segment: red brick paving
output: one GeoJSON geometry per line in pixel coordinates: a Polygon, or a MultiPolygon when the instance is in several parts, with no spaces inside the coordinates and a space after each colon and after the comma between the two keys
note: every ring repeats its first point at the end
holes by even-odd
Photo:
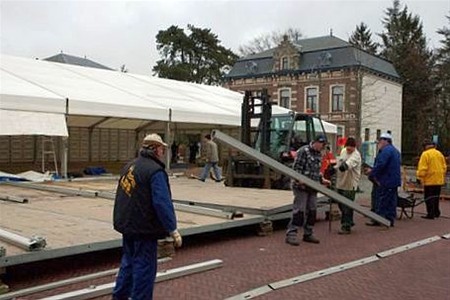
{"type": "MultiPolygon", "coordinates": [[[[219,232],[186,239],[184,247],[177,252],[172,261],[162,264],[160,270],[173,268],[213,259],[220,259],[225,262],[222,268],[159,283],[155,287],[155,299],[184,299],[201,300],[224,299],[271,283],[345,263],[436,235],[450,234],[450,201],[441,201],[442,217],[436,220],[421,219],[419,213],[412,219],[400,220],[389,230],[365,226],[367,219],[358,214],[355,215],[356,226],[354,232],[347,236],[338,236],[339,222],[333,222],[332,231],[328,232],[328,221],[319,221],[315,227],[315,234],[322,240],[319,245],[302,243],[297,248],[284,243],[284,221],[270,236],[262,237],[256,236],[254,229],[243,229],[238,232],[219,232]]],[[[376,262],[271,292],[256,299],[384,299],[450,299],[450,240],[441,240],[382,259],[376,262]]],[[[113,277],[70,287],[83,288],[92,284],[111,282],[113,277]]],[[[417,211],[423,211],[425,207],[417,207],[417,211]]],[[[118,262],[110,267],[118,267],[118,262]]],[[[97,299],[110,299],[110,297],[103,297],[97,299]]],[[[37,299],[35,297],[21,299],[37,299]]]]}

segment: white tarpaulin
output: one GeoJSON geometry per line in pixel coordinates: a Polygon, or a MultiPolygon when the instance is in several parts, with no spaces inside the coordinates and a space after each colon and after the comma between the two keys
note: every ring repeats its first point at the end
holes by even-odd
{"type": "Polygon", "coordinates": [[[37,135],[60,136],[68,136],[68,133],[64,115],[60,114],[23,111],[13,111],[0,109],[0,135],[37,135]]]}
{"type": "Polygon", "coordinates": [[[232,126],[237,127],[241,125],[241,107],[243,94],[220,87],[203,85],[148,76],[71,65],[52,62],[1,55],[0,60],[1,77],[0,96],[0,109],[23,111],[55,113],[67,113],[69,126],[89,127],[94,125],[99,127],[134,128],[144,127],[148,121],[157,121],[190,124],[200,124],[232,126]]]}

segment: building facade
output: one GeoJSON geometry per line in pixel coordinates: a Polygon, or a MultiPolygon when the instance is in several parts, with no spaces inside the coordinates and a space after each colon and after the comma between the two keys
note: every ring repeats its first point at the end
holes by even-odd
{"type": "Polygon", "coordinates": [[[237,91],[252,90],[256,94],[263,89],[267,89],[271,98],[272,102],[298,112],[309,112],[319,114],[323,120],[336,124],[339,136],[353,136],[362,141],[373,141],[383,132],[389,131],[393,134],[394,142],[400,149],[401,143],[402,96],[402,85],[398,74],[391,63],[387,61],[356,48],[347,42],[333,36],[324,36],[291,42],[286,38],[275,48],[239,59],[225,78],[225,87],[237,91]]]}

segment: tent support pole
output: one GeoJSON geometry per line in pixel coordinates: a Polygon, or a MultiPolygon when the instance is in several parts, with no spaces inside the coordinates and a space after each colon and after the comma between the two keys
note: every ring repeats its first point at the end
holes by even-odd
{"type": "Polygon", "coordinates": [[[166,169],[167,173],[171,169],[170,162],[171,154],[169,150],[171,149],[170,145],[171,147],[170,140],[171,142],[170,133],[170,129],[172,117],[172,109],[169,109],[169,120],[166,124],[165,141],[168,145],[166,152],[166,169]]]}

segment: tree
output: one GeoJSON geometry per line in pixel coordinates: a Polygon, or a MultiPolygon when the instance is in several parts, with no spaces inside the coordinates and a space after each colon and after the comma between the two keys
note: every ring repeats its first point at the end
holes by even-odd
{"type": "Polygon", "coordinates": [[[288,28],[287,30],[281,32],[279,31],[274,31],[270,33],[266,33],[259,36],[255,38],[246,44],[245,45],[241,45],[238,49],[240,56],[244,57],[252,54],[259,53],[266,50],[276,47],[283,40],[283,36],[287,35],[289,40],[294,43],[300,40],[302,34],[299,29],[292,28],[288,28]]]}
{"type": "Polygon", "coordinates": [[[385,17],[383,21],[385,31],[379,35],[383,42],[382,56],[390,60],[403,80],[402,135],[402,150],[405,156],[415,156],[420,150],[420,145],[423,138],[431,136],[430,130],[432,112],[433,86],[430,78],[432,66],[431,52],[427,48],[426,39],[423,33],[422,24],[418,16],[412,16],[408,11],[407,7],[401,9],[400,0],[393,0],[393,7],[387,9],[385,17]]]}
{"type": "Polygon", "coordinates": [[[357,25],[355,30],[352,35],[349,39],[349,43],[360,49],[365,51],[371,54],[376,55],[377,53],[378,44],[372,41],[372,34],[365,23],[361,21],[360,25],[357,25]]]}
{"type": "MultiPolygon", "coordinates": [[[[437,49],[436,58],[436,66],[434,70],[434,78],[436,83],[435,88],[435,95],[436,99],[435,104],[436,109],[435,120],[435,133],[440,137],[440,147],[443,149],[450,149],[450,27],[444,27],[436,32],[444,37],[441,41],[442,47],[437,49]]],[[[450,26],[450,16],[447,17],[450,26]]]]}
{"type": "Polygon", "coordinates": [[[153,68],[153,72],[160,77],[192,82],[210,84],[219,84],[223,75],[227,65],[233,65],[238,56],[231,51],[220,45],[220,41],[216,35],[212,33],[210,29],[205,29],[197,28],[192,25],[188,25],[189,36],[182,29],[173,25],[167,29],[159,31],[156,37],[157,45],[157,49],[162,57],[153,68]]]}

